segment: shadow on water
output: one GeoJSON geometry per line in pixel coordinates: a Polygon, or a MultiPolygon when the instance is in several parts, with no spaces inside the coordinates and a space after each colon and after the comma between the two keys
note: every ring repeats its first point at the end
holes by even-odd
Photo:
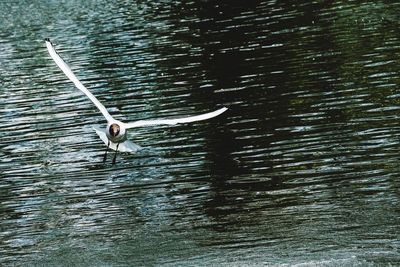
{"type": "Polygon", "coordinates": [[[16,4],[0,3],[0,17],[5,24],[0,31],[0,82],[0,160],[0,264],[50,266],[210,265],[345,266],[383,266],[399,264],[399,213],[398,118],[399,5],[382,1],[362,3],[338,1],[304,3],[271,1],[207,1],[183,2],[71,1],[56,4],[46,0],[16,4]],[[92,129],[92,125],[105,123],[100,113],[66,78],[48,56],[43,43],[44,37],[50,37],[63,57],[82,81],[117,118],[125,121],[196,114],[228,105],[229,111],[209,121],[171,127],[141,128],[130,133],[130,139],[146,148],[140,153],[119,155],[116,166],[101,163],[105,148],[92,129]]]}

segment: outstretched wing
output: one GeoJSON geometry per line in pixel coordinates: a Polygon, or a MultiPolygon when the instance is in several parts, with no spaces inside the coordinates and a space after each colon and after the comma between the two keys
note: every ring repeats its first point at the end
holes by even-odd
{"type": "Polygon", "coordinates": [[[74,83],[77,88],[87,95],[89,98],[96,106],[101,112],[107,120],[108,121],[112,121],[114,120],[107,110],[97,99],[77,78],[71,70],[70,68],[65,62],[59,55],[56,51],[49,39],[45,39],[46,45],[47,48],[50,55],[55,62],[58,66],[70,80],[74,83]]]}
{"type": "Polygon", "coordinates": [[[126,123],[124,126],[127,128],[131,128],[148,126],[161,125],[173,125],[181,123],[188,123],[197,121],[206,120],[217,116],[221,114],[227,110],[227,109],[228,108],[224,107],[222,108],[217,110],[213,112],[208,113],[184,118],[172,119],[166,119],[146,120],[142,120],[131,123],[126,123]]]}

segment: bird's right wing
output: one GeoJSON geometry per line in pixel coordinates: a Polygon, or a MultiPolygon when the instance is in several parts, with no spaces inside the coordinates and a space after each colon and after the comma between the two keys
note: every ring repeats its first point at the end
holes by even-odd
{"type": "Polygon", "coordinates": [[[70,68],[65,62],[59,55],[56,51],[51,42],[49,39],[45,39],[46,45],[47,48],[50,55],[57,65],[64,73],[75,85],[78,89],[85,93],[88,98],[92,101],[101,112],[107,120],[109,122],[114,120],[107,110],[90,91],[81,83],[71,70],[70,68]]]}
{"type": "Polygon", "coordinates": [[[181,123],[186,123],[198,121],[205,120],[215,117],[221,114],[227,110],[227,109],[228,108],[224,107],[215,111],[195,116],[173,119],[166,119],[146,120],[142,120],[130,123],[123,124],[127,129],[131,128],[148,126],[161,125],[173,125],[181,123]]]}

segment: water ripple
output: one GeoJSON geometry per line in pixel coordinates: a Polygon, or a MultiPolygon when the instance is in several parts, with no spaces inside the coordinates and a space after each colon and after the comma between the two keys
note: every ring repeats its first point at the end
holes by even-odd
{"type": "Polygon", "coordinates": [[[398,149],[399,138],[398,75],[398,3],[298,3],[294,5],[273,0],[241,2],[192,1],[184,2],[70,1],[56,4],[47,0],[37,0],[18,4],[0,3],[0,17],[4,23],[1,30],[0,107],[0,265],[90,265],[124,266],[128,263],[136,265],[168,265],[357,266],[377,266],[398,265],[399,186],[398,149]],[[106,148],[92,128],[93,124],[105,125],[105,120],[90,101],[68,80],[49,57],[42,40],[51,37],[60,53],[83,83],[106,105],[113,116],[125,121],[196,114],[226,106],[230,109],[221,116],[209,121],[171,127],[139,128],[129,133],[129,138],[145,148],[136,154],[119,154],[116,166],[101,161],[106,148]]]}

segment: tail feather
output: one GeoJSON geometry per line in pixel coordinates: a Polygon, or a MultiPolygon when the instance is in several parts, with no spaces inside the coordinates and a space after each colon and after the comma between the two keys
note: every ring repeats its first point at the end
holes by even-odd
{"type": "MultiPolygon", "coordinates": [[[[119,144],[118,149],[118,151],[123,152],[135,153],[136,152],[141,149],[142,149],[142,147],[128,140],[125,141],[119,144]]],[[[93,126],[93,128],[96,132],[102,141],[107,145],[109,140],[108,140],[105,129],[103,129],[97,126],[93,126]]],[[[109,146],[112,150],[116,150],[117,144],[110,141],[110,146],[109,146]]]]}

